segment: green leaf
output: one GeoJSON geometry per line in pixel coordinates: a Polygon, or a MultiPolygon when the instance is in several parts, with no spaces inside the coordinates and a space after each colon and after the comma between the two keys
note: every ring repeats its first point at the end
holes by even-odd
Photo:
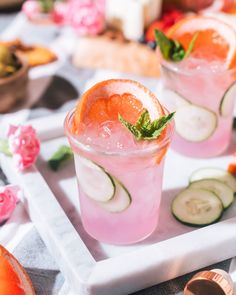
{"type": "Polygon", "coordinates": [[[57,171],[63,162],[67,161],[73,157],[73,153],[70,147],[68,146],[63,145],[56,151],[48,161],[49,166],[52,170],[57,171]]]}
{"type": "Polygon", "coordinates": [[[148,111],[146,110],[144,110],[144,111],[140,116],[137,122],[136,121],[136,125],[135,125],[137,129],[144,128],[148,127],[151,122],[150,116],[148,111]]]}
{"type": "Polygon", "coordinates": [[[188,48],[185,53],[185,57],[183,58],[187,58],[189,56],[193,49],[196,41],[198,37],[199,33],[200,32],[196,32],[193,37],[189,44],[188,48]]]}
{"type": "Polygon", "coordinates": [[[188,48],[186,51],[183,47],[177,40],[173,40],[169,38],[162,32],[158,30],[155,30],[155,35],[157,46],[159,46],[164,59],[171,61],[177,62],[181,61],[189,56],[192,51],[194,47],[194,45],[199,34],[199,32],[195,33],[192,39],[189,44],[188,48]]]}
{"type": "Polygon", "coordinates": [[[9,148],[8,140],[6,139],[0,139],[0,152],[1,152],[8,156],[12,156],[12,155],[9,148]]]}
{"type": "Polygon", "coordinates": [[[141,132],[137,129],[135,125],[133,125],[127,121],[119,114],[118,115],[119,120],[134,136],[138,139],[140,139],[142,136],[141,132]]]}
{"type": "Polygon", "coordinates": [[[134,125],[127,121],[119,114],[119,119],[122,124],[134,135],[137,140],[151,140],[156,139],[160,136],[162,132],[173,117],[174,113],[169,114],[166,116],[162,116],[162,117],[151,122],[150,116],[148,110],[145,109],[138,119],[136,123],[134,125]]]}
{"type": "Polygon", "coordinates": [[[157,45],[159,46],[162,54],[165,59],[168,60],[171,58],[171,54],[174,46],[174,41],[166,37],[164,33],[158,30],[155,30],[155,37],[157,45]]]}

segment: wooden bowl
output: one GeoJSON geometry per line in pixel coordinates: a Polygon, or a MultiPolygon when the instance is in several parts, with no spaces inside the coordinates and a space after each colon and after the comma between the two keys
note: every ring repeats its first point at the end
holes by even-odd
{"type": "Polygon", "coordinates": [[[25,100],[27,97],[28,74],[28,69],[29,69],[27,60],[21,55],[20,54],[16,54],[17,57],[20,61],[21,65],[22,65],[20,69],[12,75],[7,77],[1,78],[0,79],[0,113],[5,113],[11,111],[14,106],[21,101],[25,100]]]}

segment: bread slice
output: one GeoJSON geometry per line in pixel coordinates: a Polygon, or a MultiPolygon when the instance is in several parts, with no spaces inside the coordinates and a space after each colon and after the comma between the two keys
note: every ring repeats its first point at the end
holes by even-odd
{"type": "Polygon", "coordinates": [[[73,56],[73,64],[78,67],[87,68],[101,68],[110,69],[122,72],[131,73],[144,76],[153,77],[159,77],[160,73],[160,67],[156,53],[145,44],[141,44],[137,42],[125,40],[119,32],[107,31],[105,34],[93,37],[79,37],[73,56]]]}

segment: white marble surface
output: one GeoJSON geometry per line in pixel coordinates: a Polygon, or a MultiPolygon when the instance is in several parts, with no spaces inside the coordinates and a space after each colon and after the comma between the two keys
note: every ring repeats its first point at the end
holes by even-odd
{"type": "MultiPolygon", "coordinates": [[[[183,157],[172,151],[169,152],[166,161],[161,215],[159,226],[152,236],[140,243],[130,246],[113,246],[100,243],[89,237],[82,227],[79,212],[78,196],[74,171],[73,162],[68,163],[57,173],[51,171],[48,167],[46,161],[61,143],[65,143],[66,139],[62,137],[63,131],[62,126],[64,115],[37,120],[32,123],[36,129],[40,127],[40,137],[45,140],[42,144],[41,154],[37,164],[38,171],[35,167],[22,174],[17,172],[12,166],[11,159],[1,156],[1,163],[4,170],[10,180],[19,182],[23,188],[28,206],[29,213],[47,246],[58,264],[72,290],[80,294],[95,295],[126,294],[178,276],[236,255],[236,207],[235,203],[224,215],[225,221],[200,229],[196,229],[182,225],[173,218],[170,212],[170,203],[176,192],[187,184],[188,178],[192,171],[199,167],[208,166],[226,167],[231,159],[230,151],[221,157],[205,160],[196,160],[183,157]],[[173,167],[179,167],[179,170],[173,173],[173,167]],[[54,122],[52,125],[47,122],[54,122]],[[55,138],[55,134],[60,137],[55,138]]],[[[235,146],[235,137],[231,144],[235,146]]]]}

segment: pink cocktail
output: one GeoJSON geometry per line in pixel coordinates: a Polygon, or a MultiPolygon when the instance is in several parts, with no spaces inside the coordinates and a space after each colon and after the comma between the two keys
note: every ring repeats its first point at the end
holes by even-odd
{"type": "Polygon", "coordinates": [[[206,61],[190,57],[178,64],[174,63],[162,62],[163,78],[164,84],[163,97],[166,107],[171,111],[176,111],[176,131],[174,135],[172,145],[175,150],[188,156],[199,157],[210,157],[218,155],[225,151],[229,144],[231,138],[234,103],[236,95],[236,83],[235,85],[236,70],[226,70],[223,64],[218,61],[209,63],[206,61]]]}
{"type": "MultiPolygon", "coordinates": [[[[173,128],[173,123],[168,124],[163,134],[159,140],[147,141],[145,140],[137,141],[129,131],[117,120],[107,120],[101,123],[91,122],[83,127],[83,132],[76,134],[73,131],[73,124],[75,116],[75,109],[67,117],[65,123],[65,130],[74,153],[75,164],[78,183],[81,214],[83,225],[85,229],[91,236],[100,241],[115,244],[129,244],[142,240],[153,232],[156,227],[158,222],[162,188],[162,183],[164,156],[168,148],[173,128]]],[[[110,95],[109,90],[105,84],[102,90],[102,96],[106,93],[110,95]]],[[[115,93],[122,96],[128,90],[118,90],[119,86],[115,93]]],[[[131,80],[127,83],[132,83],[134,92],[136,86],[131,80]]],[[[113,80],[113,83],[116,87],[116,80],[113,80]]],[[[120,79],[117,83],[123,83],[120,79]]],[[[114,94],[114,87],[111,94],[114,94]]],[[[101,97],[101,92],[99,89],[99,94],[101,97]]]]}
{"type": "Polygon", "coordinates": [[[157,53],[162,65],[162,74],[164,85],[162,97],[163,104],[171,111],[176,111],[175,116],[175,134],[173,140],[173,148],[177,151],[185,155],[195,157],[210,157],[218,155],[225,151],[229,145],[232,132],[232,126],[233,112],[236,94],[236,30],[229,25],[216,18],[199,15],[184,18],[171,27],[165,36],[160,30],[155,32],[158,45],[157,53]]]}

